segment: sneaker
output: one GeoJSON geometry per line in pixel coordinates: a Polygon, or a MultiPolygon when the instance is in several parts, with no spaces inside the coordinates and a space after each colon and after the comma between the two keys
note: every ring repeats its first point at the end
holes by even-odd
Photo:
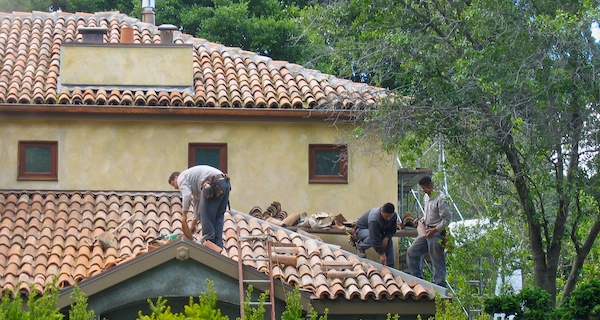
{"type": "Polygon", "coordinates": [[[361,258],[366,258],[366,254],[364,249],[361,249],[357,247],[357,255],[361,258]]]}

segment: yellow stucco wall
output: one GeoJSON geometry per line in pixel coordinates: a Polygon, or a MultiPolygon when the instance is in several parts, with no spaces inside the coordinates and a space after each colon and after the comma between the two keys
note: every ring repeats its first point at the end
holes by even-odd
{"type": "Polygon", "coordinates": [[[177,86],[190,87],[194,85],[193,74],[193,47],[189,45],[121,44],[90,44],[76,42],[78,43],[65,43],[61,46],[60,63],[60,80],[63,85],[156,86],[177,86]],[[81,72],[82,65],[86,67],[86,72],[81,72]]]}
{"type": "Polygon", "coordinates": [[[137,121],[81,119],[54,119],[40,120],[20,118],[0,118],[0,189],[162,191],[174,190],[166,183],[171,171],[181,171],[187,167],[188,142],[211,142],[228,143],[228,172],[232,179],[231,207],[246,213],[255,205],[265,210],[273,201],[279,201],[287,213],[304,212],[310,214],[321,211],[341,213],[348,219],[356,218],[370,208],[388,202],[397,203],[397,175],[394,157],[381,151],[373,152],[362,142],[351,141],[348,132],[341,126],[333,126],[329,123],[225,122],[137,121]],[[59,181],[17,181],[17,150],[19,140],[58,140],[59,181]],[[308,184],[308,145],[319,143],[347,143],[349,150],[349,184],[308,184]]]}

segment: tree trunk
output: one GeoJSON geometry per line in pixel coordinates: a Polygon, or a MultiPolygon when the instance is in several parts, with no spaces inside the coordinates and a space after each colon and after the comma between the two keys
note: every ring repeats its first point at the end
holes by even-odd
{"type": "Polygon", "coordinates": [[[577,282],[577,279],[582,268],[586,258],[591,250],[595,240],[600,232],[600,220],[596,220],[591,229],[585,241],[583,246],[578,250],[574,259],[573,266],[568,277],[563,290],[563,295],[559,304],[561,307],[574,289],[577,282]]]}
{"type": "Polygon", "coordinates": [[[514,174],[514,178],[513,182],[518,194],[519,200],[525,214],[528,225],[532,257],[534,264],[534,277],[536,286],[551,294],[551,300],[555,305],[556,295],[556,265],[552,266],[548,265],[546,251],[545,253],[542,238],[542,228],[539,222],[535,218],[537,212],[528,186],[526,182],[526,174],[524,170],[524,166],[520,163],[518,153],[513,143],[512,137],[507,133],[502,142],[502,146],[506,157],[514,174]]]}

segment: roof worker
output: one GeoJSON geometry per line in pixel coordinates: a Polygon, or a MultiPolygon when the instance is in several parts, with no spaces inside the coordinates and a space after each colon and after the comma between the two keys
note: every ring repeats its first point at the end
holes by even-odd
{"type": "Polygon", "coordinates": [[[419,180],[419,184],[424,194],[424,217],[418,221],[417,229],[420,229],[419,234],[407,251],[406,259],[412,275],[423,279],[423,266],[422,259],[425,253],[429,253],[433,267],[432,277],[435,284],[446,287],[446,265],[444,248],[446,239],[446,229],[451,220],[451,211],[444,194],[436,190],[430,176],[425,176],[419,180]]]}
{"type": "Polygon", "coordinates": [[[193,219],[189,228],[191,232],[195,231],[199,220],[202,225],[203,241],[208,240],[222,248],[223,246],[223,237],[224,215],[229,202],[229,196],[231,188],[229,178],[227,175],[218,169],[207,165],[197,165],[185,170],[181,172],[173,172],[169,177],[169,184],[180,191],[182,196],[182,209],[183,223],[187,229],[187,213],[193,200],[193,219]]]}
{"type": "Polygon", "coordinates": [[[383,206],[371,209],[362,215],[356,222],[356,235],[358,239],[356,244],[357,250],[357,255],[362,258],[366,257],[365,250],[371,247],[379,254],[379,262],[383,265],[393,268],[395,261],[395,252],[392,239],[396,231],[399,218],[392,203],[385,203],[383,206]]]}

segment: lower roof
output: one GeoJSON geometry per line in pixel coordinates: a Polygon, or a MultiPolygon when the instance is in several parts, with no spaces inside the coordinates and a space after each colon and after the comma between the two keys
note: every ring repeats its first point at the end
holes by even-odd
{"type": "MultiPolygon", "coordinates": [[[[4,275],[0,280],[0,289],[29,294],[33,283],[33,289],[43,293],[45,285],[57,276],[59,286],[64,289],[77,284],[85,284],[136,261],[151,257],[148,242],[162,234],[181,233],[181,199],[177,192],[132,192],[50,191],[0,190],[0,274],[4,275]],[[115,245],[104,249],[99,245],[98,236],[107,232],[115,234],[115,245]],[[122,229],[114,230],[122,222],[122,229]]],[[[226,261],[236,265],[240,254],[237,247],[238,227],[241,235],[270,235],[273,241],[295,245],[298,249],[293,265],[278,265],[273,268],[273,276],[291,287],[297,286],[308,293],[313,304],[371,302],[389,305],[385,302],[401,302],[407,305],[423,303],[429,306],[438,292],[443,298],[447,298],[445,289],[369,260],[363,259],[334,245],[321,242],[231,209],[225,215],[224,236],[224,250],[218,253],[198,243],[185,240],[186,245],[201,251],[209,257],[201,261],[208,265],[214,261],[226,261]],[[337,265],[336,272],[332,272],[332,267],[337,265]]],[[[266,247],[245,242],[242,246],[242,254],[258,258],[266,256],[266,247]]],[[[267,274],[268,270],[266,262],[245,260],[246,265],[257,272],[267,274]]],[[[193,237],[199,240],[201,230],[197,230],[193,237]]]]}

